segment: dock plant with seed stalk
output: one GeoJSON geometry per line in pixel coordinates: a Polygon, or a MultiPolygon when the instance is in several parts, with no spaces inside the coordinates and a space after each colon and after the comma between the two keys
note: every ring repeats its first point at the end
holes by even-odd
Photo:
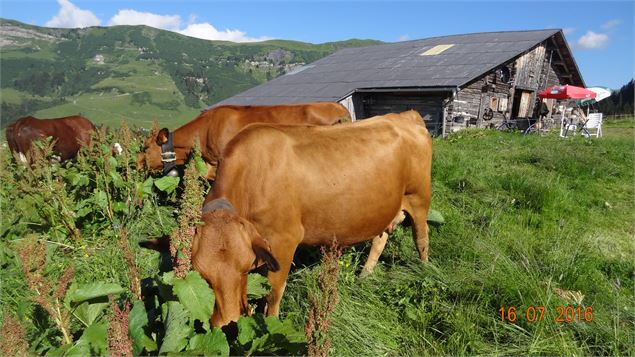
{"type": "Polygon", "coordinates": [[[206,188],[202,176],[204,174],[205,166],[201,159],[199,147],[194,147],[191,158],[186,167],[184,178],[184,190],[181,202],[178,222],[179,226],[171,236],[170,243],[170,252],[173,259],[173,265],[176,277],[184,278],[191,269],[191,246],[196,227],[200,223],[201,217],[201,208],[204,200],[206,188]]]}

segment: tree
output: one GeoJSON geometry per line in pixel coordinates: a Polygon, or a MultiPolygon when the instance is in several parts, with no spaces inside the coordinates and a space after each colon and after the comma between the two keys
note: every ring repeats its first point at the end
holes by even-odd
{"type": "Polygon", "coordinates": [[[618,90],[612,93],[610,97],[598,103],[598,109],[606,114],[633,114],[635,90],[635,82],[632,78],[630,82],[623,86],[618,90]]]}

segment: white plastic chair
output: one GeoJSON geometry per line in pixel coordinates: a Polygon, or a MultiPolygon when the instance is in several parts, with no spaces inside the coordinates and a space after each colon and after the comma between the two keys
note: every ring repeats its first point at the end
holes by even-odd
{"type": "Polygon", "coordinates": [[[566,138],[570,135],[575,135],[577,128],[576,124],[573,122],[577,122],[576,117],[573,113],[573,108],[565,108],[561,105],[558,109],[562,115],[561,120],[560,137],[566,138]]]}
{"type": "Polygon", "coordinates": [[[583,135],[588,137],[593,136],[598,137],[602,137],[602,131],[603,113],[591,113],[587,116],[587,120],[582,129],[583,135]],[[593,129],[595,131],[593,134],[593,129]]]}

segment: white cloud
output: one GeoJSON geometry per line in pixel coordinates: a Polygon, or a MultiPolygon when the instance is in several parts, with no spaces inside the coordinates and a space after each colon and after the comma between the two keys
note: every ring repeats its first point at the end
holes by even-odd
{"type": "Polygon", "coordinates": [[[618,19],[613,19],[608,21],[601,26],[603,29],[608,30],[613,28],[616,27],[622,23],[622,20],[618,19]]]}
{"type": "MultiPolygon", "coordinates": [[[[121,9],[109,20],[108,25],[144,25],[180,33],[187,36],[210,40],[220,40],[236,42],[255,42],[273,39],[265,36],[257,37],[249,37],[245,32],[235,29],[219,30],[209,23],[205,22],[196,23],[197,18],[194,14],[190,15],[186,25],[182,25],[182,21],[180,15],[163,15],[147,12],[142,12],[130,9],[121,9]]],[[[94,26],[100,25],[101,21],[90,11],[80,9],[68,0],[57,0],[60,7],[59,13],[45,24],[49,27],[55,27],[72,28],[94,26]]]]}
{"type": "Polygon", "coordinates": [[[564,35],[569,35],[573,34],[576,30],[575,28],[569,27],[568,28],[564,28],[563,31],[564,35]]]}
{"type": "Polygon", "coordinates": [[[596,33],[592,31],[587,31],[587,33],[580,38],[577,43],[581,48],[590,49],[595,49],[605,47],[609,40],[608,35],[600,33],[596,33]]]}
{"type": "Polygon", "coordinates": [[[246,36],[246,33],[239,30],[227,30],[219,31],[212,25],[206,22],[204,23],[196,23],[190,24],[184,29],[177,32],[187,36],[210,40],[220,40],[236,42],[255,42],[268,40],[272,38],[261,36],[263,37],[254,38],[246,36]]]}
{"type": "Polygon", "coordinates": [[[83,10],[77,7],[68,0],[57,0],[60,7],[59,13],[46,23],[45,26],[49,27],[68,28],[80,28],[100,25],[101,21],[89,10],[83,10]]]}
{"type": "Polygon", "coordinates": [[[404,34],[405,35],[400,35],[398,41],[407,41],[411,38],[409,36],[404,34]]]}
{"type": "Polygon", "coordinates": [[[161,15],[152,13],[135,11],[135,10],[126,9],[124,10],[119,10],[117,14],[109,20],[109,25],[145,25],[180,33],[187,36],[203,39],[212,40],[222,40],[236,42],[254,42],[268,40],[272,38],[266,37],[253,38],[247,36],[246,33],[239,30],[219,30],[209,23],[196,23],[196,15],[190,15],[188,19],[186,28],[182,28],[180,15],[161,15]]]}
{"type": "Polygon", "coordinates": [[[157,28],[173,31],[178,31],[181,21],[180,16],[176,15],[161,15],[145,12],[140,12],[135,10],[126,9],[122,10],[119,10],[116,15],[111,18],[108,25],[145,25],[157,28]]]}

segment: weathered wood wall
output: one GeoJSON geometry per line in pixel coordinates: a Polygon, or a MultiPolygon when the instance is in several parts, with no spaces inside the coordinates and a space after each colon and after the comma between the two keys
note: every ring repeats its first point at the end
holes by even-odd
{"type": "MultiPolygon", "coordinates": [[[[494,124],[502,121],[507,110],[505,103],[508,100],[511,84],[502,80],[500,74],[500,67],[480,77],[470,83],[465,87],[458,91],[454,99],[447,104],[446,109],[447,113],[446,118],[446,132],[450,132],[462,129],[469,126],[488,127],[494,124]],[[483,117],[486,108],[492,108],[493,114],[493,118],[489,120],[484,120],[483,117]],[[492,98],[495,98],[496,106],[493,108],[492,98]],[[458,117],[463,117],[464,122],[460,123],[458,117]]],[[[504,65],[512,72],[512,65],[504,65]]]]}
{"type": "Polygon", "coordinates": [[[544,88],[555,85],[571,84],[571,77],[567,77],[566,68],[563,66],[564,62],[560,55],[556,46],[553,42],[548,40],[547,43],[547,54],[544,60],[544,69],[542,75],[542,80],[544,84],[542,88],[544,88]]]}
{"type": "MultiPolygon", "coordinates": [[[[453,132],[470,126],[485,127],[497,127],[504,119],[506,115],[511,118],[514,101],[514,94],[521,91],[529,92],[530,96],[527,117],[537,117],[536,97],[539,91],[549,86],[569,83],[565,67],[555,44],[550,38],[529,51],[513,60],[498,67],[469,83],[457,92],[455,98],[446,104],[446,132],[453,132]],[[507,67],[511,76],[510,81],[504,82],[501,78],[500,73],[501,67],[507,67]],[[484,111],[491,106],[493,110],[493,118],[488,121],[483,118],[484,111]],[[463,122],[459,121],[458,117],[463,117],[463,122]]],[[[520,126],[527,125],[525,121],[521,119],[520,126]]]]}
{"type": "Polygon", "coordinates": [[[355,121],[357,118],[355,111],[355,108],[353,99],[353,95],[349,95],[349,96],[339,101],[339,103],[343,105],[349,112],[351,116],[352,121],[355,121]]]}
{"type": "Polygon", "coordinates": [[[546,51],[545,44],[543,43],[517,58],[515,62],[516,75],[515,80],[515,87],[519,89],[534,91],[539,90],[543,84],[541,80],[543,76],[542,75],[546,51]]]}

